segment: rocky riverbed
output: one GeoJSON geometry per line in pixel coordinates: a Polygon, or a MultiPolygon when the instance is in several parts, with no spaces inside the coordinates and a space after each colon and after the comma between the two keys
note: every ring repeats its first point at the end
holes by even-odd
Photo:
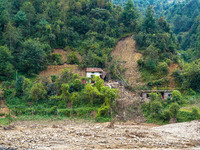
{"type": "Polygon", "coordinates": [[[55,150],[81,150],[104,149],[170,149],[185,149],[192,150],[200,149],[200,121],[194,121],[187,123],[179,123],[160,126],[152,124],[137,124],[133,122],[115,123],[115,128],[108,128],[109,123],[96,123],[92,122],[80,121],[64,120],[66,121],[46,122],[35,122],[31,121],[15,122],[12,124],[10,130],[8,127],[0,128],[0,146],[6,148],[11,147],[15,149],[20,149],[55,150]]]}

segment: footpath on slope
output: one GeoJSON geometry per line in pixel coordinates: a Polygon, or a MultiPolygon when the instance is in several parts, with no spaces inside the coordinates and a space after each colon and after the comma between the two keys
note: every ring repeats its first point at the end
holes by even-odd
{"type": "Polygon", "coordinates": [[[113,55],[115,59],[119,59],[122,66],[122,67],[126,68],[125,74],[125,78],[129,80],[130,84],[135,85],[139,85],[140,83],[138,81],[141,75],[138,67],[137,60],[139,60],[142,56],[142,54],[137,52],[136,51],[136,42],[137,41],[133,40],[133,35],[120,39],[122,40],[119,40],[112,54],[113,55]]]}

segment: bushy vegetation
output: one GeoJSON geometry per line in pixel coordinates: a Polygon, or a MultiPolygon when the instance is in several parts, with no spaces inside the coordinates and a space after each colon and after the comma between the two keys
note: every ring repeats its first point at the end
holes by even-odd
{"type": "Polygon", "coordinates": [[[200,113],[199,113],[197,108],[193,108],[191,112],[179,109],[182,107],[184,107],[184,105],[187,105],[187,101],[184,100],[181,93],[179,91],[175,90],[174,90],[172,94],[172,98],[169,97],[168,99],[162,99],[161,95],[160,95],[156,93],[151,93],[150,96],[150,101],[143,104],[142,106],[144,114],[147,119],[148,122],[161,123],[168,123],[172,117],[173,118],[174,118],[181,122],[184,121],[188,121],[200,118],[200,113]]]}
{"type": "Polygon", "coordinates": [[[66,69],[64,69],[60,77],[55,78],[52,76],[53,79],[52,82],[44,78],[27,81],[28,79],[22,76],[18,77],[18,78],[15,84],[11,82],[3,82],[2,86],[5,92],[5,96],[7,97],[6,102],[10,108],[13,115],[17,116],[22,115],[58,115],[70,117],[71,116],[75,116],[79,117],[84,116],[92,117],[90,114],[93,110],[96,114],[96,116],[92,116],[99,118],[101,117],[110,118],[110,111],[114,106],[113,104],[118,96],[118,91],[115,89],[111,89],[108,87],[104,86],[104,81],[99,77],[94,77],[95,85],[87,84],[82,84],[81,80],[78,74],[73,74],[66,69]]]}
{"type": "Polygon", "coordinates": [[[169,25],[166,20],[162,17],[161,17],[157,19],[155,17],[154,11],[150,5],[149,5],[147,9],[144,17],[141,23],[138,27],[137,35],[136,33],[134,37],[136,41],[140,52],[143,53],[143,57],[136,62],[138,63],[140,70],[142,74],[142,78],[147,82],[149,87],[161,87],[168,86],[169,80],[170,79],[165,79],[169,72],[168,66],[172,63],[175,63],[179,61],[178,53],[177,52],[178,44],[175,36],[171,30],[169,25]]]}

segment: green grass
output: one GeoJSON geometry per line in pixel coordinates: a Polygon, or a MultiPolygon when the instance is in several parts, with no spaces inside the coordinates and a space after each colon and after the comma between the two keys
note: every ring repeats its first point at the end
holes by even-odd
{"type": "MultiPolygon", "coordinates": [[[[70,117],[62,116],[58,115],[58,116],[55,115],[49,116],[33,115],[34,116],[30,115],[21,115],[15,118],[13,118],[11,124],[12,122],[21,121],[39,121],[37,122],[44,121],[52,122],[54,121],[69,120],[85,121],[87,121],[96,122],[94,121],[96,120],[91,117],[83,117],[85,118],[78,117],[70,117]]],[[[7,118],[0,118],[0,125],[9,125],[9,119],[7,118]]]]}
{"type": "Polygon", "coordinates": [[[9,123],[9,119],[7,118],[0,118],[0,125],[8,125],[9,123]]]}
{"type": "Polygon", "coordinates": [[[180,111],[183,111],[191,113],[192,112],[192,108],[195,108],[193,107],[197,108],[199,115],[200,113],[200,104],[194,104],[192,105],[188,105],[181,108],[180,107],[180,111]]]}

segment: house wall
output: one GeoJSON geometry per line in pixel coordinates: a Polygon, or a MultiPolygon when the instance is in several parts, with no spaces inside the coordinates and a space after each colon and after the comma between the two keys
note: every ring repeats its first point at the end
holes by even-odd
{"type": "Polygon", "coordinates": [[[86,74],[86,78],[87,76],[90,80],[89,80],[91,84],[91,78],[93,76],[99,76],[103,74],[100,72],[87,72],[86,74]]]}
{"type": "Polygon", "coordinates": [[[172,93],[170,92],[165,92],[164,95],[164,99],[167,99],[168,97],[172,97],[172,93]]]}
{"type": "Polygon", "coordinates": [[[142,93],[142,97],[145,98],[147,98],[147,93],[142,93]]]}
{"type": "MultiPolygon", "coordinates": [[[[172,97],[172,93],[170,92],[164,92],[164,99],[167,99],[168,97],[172,97]]],[[[151,94],[149,93],[143,93],[142,92],[141,97],[146,98],[147,98],[147,94],[151,94]]]]}

